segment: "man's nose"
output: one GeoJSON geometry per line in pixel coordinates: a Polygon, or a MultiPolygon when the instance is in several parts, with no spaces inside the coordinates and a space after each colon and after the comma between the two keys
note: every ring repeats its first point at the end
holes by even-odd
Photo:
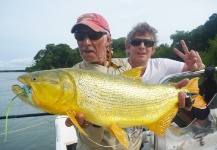
{"type": "Polygon", "coordinates": [[[86,35],[83,42],[85,42],[87,45],[91,43],[91,42],[90,38],[86,35]]]}
{"type": "Polygon", "coordinates": [[[140,42],[142,43],[139,45],[139,47],[144,48],[145,48],[145,46],[144,42],[140,42]]]}

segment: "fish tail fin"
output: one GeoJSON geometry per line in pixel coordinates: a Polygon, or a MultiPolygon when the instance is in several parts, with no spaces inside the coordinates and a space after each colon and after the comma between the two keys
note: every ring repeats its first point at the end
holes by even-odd
{"type": "Polygon", "coordinates": [[[88,135],[87,134],[81,127],[75,118],[75,116],[73,112],[71,111],[67,111],[66,113],[69,117],[70,119],[73,123],[79,130],[79,131],[87,137],[88,135]]]}
{"type": "Polygon", "coordinates": [[[112,126],[108,127],[108,130],[118,139],[121,144],[127,148],[128,148],[129,145],[128,136],[124,130],[120,128],[115,125],[110,125],[112,126]]]}
{"type": "Polygon", "coordinates": [[[198,82],[199,78],[197,77],[192,79],[191,79],[185,88],[191,93],[195,93],[198,94],[199,92],[198,82]]]}
{"type": "Polygon", "coordinates": [[[160,120],[152,124],[146,126],[149,130],[153,131],[156,135],[160,136],[164,136],[166,132],[166,130],[170,125],[178,110],[178,107],[174,105],[174,106],[169,112],[169,113],[160,120]]]}
{"type": "Polygon", "coordinates": [[[194,107],[202,109],[206,107],[207,105],[207,104],[201,95],[199,95],[197,96],[192,98],[194,102],[192,105],[194,107]]]}
{"type": "Polygon", "coordinates": [[[191,79],[186,87],[189,92],[191,93],[198,94],[196,95],[191,97],[191,100],[195,101],[194,102],[192,106],[196,107],[197,108],[203,108],[207,106],[205,105],[207,105],[205,101],[201,95],[199,95],[199,91],[198,82],[199,78],[197,77],[192,79],[191,79]]]}

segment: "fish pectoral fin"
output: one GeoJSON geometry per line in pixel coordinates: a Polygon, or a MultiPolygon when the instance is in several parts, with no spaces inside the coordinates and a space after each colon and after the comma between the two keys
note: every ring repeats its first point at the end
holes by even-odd
{"type": "Polygon", "coordinates": [[[73,112],[71,111],[67,111],[66,113],[69,117],[70,119],[73,123],[79,130],[79,131],[87,137],[88,136],[86,132],[82,129],[78,122],[75,118],[75,116],[73,112]]]}
{"type": "Polygon", "coordinates": [[[121,144],[127,148],[128,148],[129,144],[128,136],[125,130],[124,130],[120,128],[115,125],[110,125],[112,126],[108,127],[108,130],[118,139],[121,144]]]}
{"type": "Polygon", "coordinates": [[[137,67],[126,71],[120,74],[123,76],[131,79],[132,79],[136,81],[142,82],[141,79],[141,74],[143,70],[143,67],[137,67]]]}
{"type": "Polygon", "coordinates": [[[148,129],[152,131],[156,134],[160,136],[164,136],[166,132],[166,130],[170,125],[178,110],[178,107],[174,107],[173,109],[172,107],[172,110],[168,112],[168,114],[158,121],[157,121],[154,123],[146,126],[148,129]]]}

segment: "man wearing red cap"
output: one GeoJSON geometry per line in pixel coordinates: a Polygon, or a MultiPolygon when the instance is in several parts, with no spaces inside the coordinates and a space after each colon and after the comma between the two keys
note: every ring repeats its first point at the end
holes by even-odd
{"type": "MultiPolygon", "coordinates": [[[[93,13],[89,13],[79,16],[76,23],[72,28],[71,32],[73,33],[78,45],[83,61],[73,66],[73,68],[94,70],[102,72],[116,75],[121,73],[132,68],[130,64],[127,61],[127,59],[116,58],[111,60],[111,37],[110,30],[109,26],[107,22],[101,15],[93,13]]],[[[81,114],[77,114],[76,118],[78,122],[88,135],[91,140],[90,140],[85,136],[78,131],[77,130],[78,141],[77,146],[77,150],[99,150],[103,149],[114,150],[126,150],[126,148],[122,146],[119,142],[106,128],[97,126],[90,123],[84,120],[85,115],[81,114]],[[101,146],[98,145],[105,145],[101,146]]],[[[130,141],[129,150],[139,150],[141,146],[142,140],[141,128],[138,127],[128,129],[129,137],[133,137],[133,140],[130,141]]],[[[179,94],[179,104],[182,109],[185,105],[185,103],[183,94],[179,94]]],[[[67,127],[73,125],[69,118],[68,118],[65,123],[67,127]]],[[[183,83],[177,84],[177,86],[181,85],[184,86],[187,84],[182,82],[183,83]]]]}
{"type": "MultiPolygon", "coordinates": [[[[101,15],[93,13],[88,13],[80,16],[77,20],[76,24],[72,28],[71,33],[73,33],[78,45],[83,61],[73,66],[73,68],[86,69],[94,70],[106,73],[113,74],[119,74],[127,70],[131,69],[131,65],[127,61],[126,59],[121,59],[117,58],[113,59],[111,63],[107,58],[109,50],[111,53],[110,43],[111,45],[111,38],[110,29],[108,24],[106,20],[101,15]]],[[[117,150],[126,150],[113,135],[106,128],[97,126],[90,123],[84,120],[83,114],[78,114],[76,117],[79,123],[84,129],[88,135],[90,139],[101,145],[108,146],[106,149],[117,150]]],[[[94,143],[81,133],[77,131],[78,140],[77,145],[77,150],[98,150],[105,149],[105,147],[100,146],[94,143]]],[[[142,139],[142,134],[138,134],[136,141],[130,142],[129,150],[137,150],[141,147],[142,139]]],[[[71,125],[71,122],[67,119],[66,123],[67,127],[71,125]]]]}

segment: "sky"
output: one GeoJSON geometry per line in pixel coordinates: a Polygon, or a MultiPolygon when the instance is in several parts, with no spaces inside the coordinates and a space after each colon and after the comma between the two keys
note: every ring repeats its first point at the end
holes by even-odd
{"type": "Polygon", "coordinates": [[[46,44],[66,44],[73,48],[77,47],[76,41],[70,31],[72,27],[76,22],[77,18],[82,14],[92,12],[100,14],[108,21],[113,39],[117,39],[121,37],[126,37],[127,33],[139,22],[146,22],[158,30],[158,35],[159,44],[164,43],[171,44],[170,36],[178,31],[190,31],[205,23],[213,13],[217,13],[217,0],[106,0],[44,0],[0,0],[0,70],[5,70],[24,69],[31,66],[34,62],[33,59],[40,49],[45,49],[46,44]]]}

